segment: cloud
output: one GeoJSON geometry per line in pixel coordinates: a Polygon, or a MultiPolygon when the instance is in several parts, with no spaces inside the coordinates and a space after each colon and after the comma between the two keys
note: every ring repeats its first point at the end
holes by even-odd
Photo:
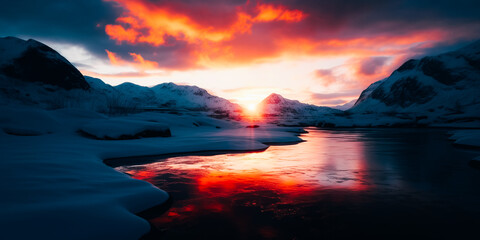
{"type": "Polygon", "coordinates": [[[320,79],[322,84],[325,86],[328,86],[337,81],[337,76],[334,75],[333,69],[319,69],[314,72],[316,78],[320,79]]]}
{"type": "Polygon", "coordinates": [[[346,90],[338,92],[329,93],[325,93],[309,92],[310,96],[311,97],[307,100],[317,105],[328,106],[332,106],[341,105],[357,99],[360,94],[361,93],[362,89],[349,89],[351,90],[346,90]]]}
{"type": "Polygon", "coordinates": [[[133,72],[129,72],[109,73],[99,73],[86,70],[81,70],[81,73],[86,76],[89,76],[99,78],[108,78],[112,77],[121,78],[140,77],[145,77],[150,76],[152,75],[145,72],[136,72],[138,71],[133,72]]]}
{"type": "Polygon", "coordinates": [[[349,102],[349,101],[342,99],[334,99],[336,100],[331,100],[323,101],[322,100],[321,105],[327,106],[338,105],[344,104],[348,102],[349,102]]]}
{"type": "Polygon", "coordinates": [[[120,57],[115,53],[107,50],[105,50],[112,65],[121,66],[130,66],[140,71],[150,70],[158,68],[158,64],[155,62],[150,61],[146,60],[139,54],[133,53],[129,53],[132,59],[131,61],[125,60],[120,57]]]}
{"type": "Polygon", "coordinates": [[[311,98],[317,100],[328,100],[342,98],[348,97],[346,98],[358,97],[359,89],[356,89],[345,92],[331,93],[311,93],[311,98]]]}
{"type": "Polygon", "coordinates": [[[99,0],[66,1],[56,0],[34,1],[36,0],[18,0],[16,1],[3,1],[0,10],[0,35],[6,35],[24,37],[30,37],[38,39],[72,44],[86,46],[87,49],[98,56],[105,56],[104,50],[106,46],[111,45],[111,39],[110,41],[100,26],[105,23],[114,21],[119,12],[109,4],[99,0]]]}
{"type": "Polygon", "coordinates": [[[360,74],[367,75],[371,75],[375,74],[386,64],[389,59],[389,57],[385,57],[382,56],[378,57],[372,57],[362,60],[358,70],[360,74]]]}

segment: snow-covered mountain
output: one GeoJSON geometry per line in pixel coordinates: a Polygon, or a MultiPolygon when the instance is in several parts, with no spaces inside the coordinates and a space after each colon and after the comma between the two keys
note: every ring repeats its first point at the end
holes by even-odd
{"type": "Polygon", "coordinates": [[[337,113],[341,113],[342,111],[327,107],[318,106],[302,103],[296,100],[287,99],[278,94],[272,93],[267,97],[258,105],[258,109],[263,115],[268,116],[294,117],[311,116],[318,116],[324,114],[337,113]]]}
{"type": "Polygon", "coordinates": [[[194,111],[211,111],[220,113],[221,112],[237,112],[241,111],[241,107],[239,105],[232,103],[227,100],[210,94],[206,90],[196,86],[178,85],[171,83],[163,83],[150,88],[137,85],[130,83],[124,83],[114,87],[119,92],[130,98],[135,102],[144,106],[144,107],[159,108],[184,109],[194,111]]]}
{"type": "Polygon", "coordinates": [[[0,75],[4,78],[11,78],[28,82],[38,82],[60,87],[64,89],[82,89],[86,90],[90,88],[83,76],[70,62],[53,49],[44,44],[32,39],[26,41],[15,37],[5,37],[0,39],[0,75]]]}
{"type": "Polygon", "coordinates": [[[127,82],[113,87],[105,83],[99,79],[88,77],[85,77],[91,86],[91,91],[97,93],[93,95],[102,95],[106,96],[107,105],[108,104],[117,106],[113,108],[133,108],[138,111],[145,110],[154,110],[156,109],[198,111],[209,112],[219,114],[223,114],[231,116],[241,111],[241,107],[237,104],[232,103],[227,100],[210,94],[204,89],[195,86],[181,85],[177,85],[173,83],[164,83],[151,87],[140,86],[132,83],[127,82]]]}
{"type": "Polygon", "coordinates": [[[220,112],[224,111],[233,112],[237,112],[241,111],[241,107],[237,104],[232,103],[225,99],[212,95],[205,90],[196,86],[178,85],[171,83],[162,83],[151,88],[157,96],[162,96],[157,100],[163,105],[169,107],[185,108],[185,109],[202,111],[209,110],[220,112]]]}
{"type": "Polygon", "coordinates": [[[349,112],[358,114],[381,113],[392,115],[400,114],[404,117],[420,119],[424,124],[437,123],[446,123],[480,120],[480,41],[479,41],[458,50],[434,56],[425,57],[419,60],[413,59],[406,62],[385,79],[372,84],[361,94],[355,105],[349,112]]]}

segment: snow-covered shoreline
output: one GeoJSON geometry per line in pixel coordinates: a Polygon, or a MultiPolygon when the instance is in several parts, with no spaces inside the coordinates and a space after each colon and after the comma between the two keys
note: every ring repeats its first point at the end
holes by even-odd
{"type": "MultiPolygon", "coordinates": [[[[2,196],[0,214],[2,233],[7,239],[25,239],[41,237],[48,239],[137,239],[150,230],[149,223],[135,214],[163,203],[168,200],[168,194],[146,182],[133,179],[104,164],[102,160],[115,158],[206,151],[255,151],[267,149],[265,142],[276,142],[285,143],[302,141],[295,133],[285,131],[293,129],[279,129],[275,127],[246,128],[241,123],[215,119],[204,116],[145,113],[121,117],[110,118],[97,113],[76,109],[67,109],[51,111],[18,107],[2,107],[0,139],[0,149],[2,156],[0,166],[4,171],[1,182],[2,196]],[[127,140],[98,140],[84,137],[77,131],[92,122],[109,120],[134,121],[150,127],[154,121],[169,127],[173,137],[158,137],[127,140]]],[[[127,123],[124,131],[129,131],[127,123]]],[[[109,129],[98,129],[104,131],[109,129]]]]}

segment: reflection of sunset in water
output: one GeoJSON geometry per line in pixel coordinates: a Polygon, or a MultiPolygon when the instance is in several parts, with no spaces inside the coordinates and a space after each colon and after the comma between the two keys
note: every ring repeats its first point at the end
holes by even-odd
{"type": "Polygon", "coordinates": [[[366,170],[364,161],[361,157],[363,154],[362,143],[346,141],[341,144],[333,145],[316,135],[323,134],[316,132],[301,137],[309,142],[288,146],[271,146],[267,151],[261,152],[227,154],[208,156],[185,156],[170,158],[154,163],[144,165],[140,168],[133,167],[122,170],[137,179],[148,180],[166,172],[175,173],[179,175],[186,174],[195,181],[199,193],[222,196],[226,196],[246,191],[253,191],[257,188],[264,188],[294,195],[319,188],[339,188],[353,190],[364,190],[368,186],[363,178],[362,171],[366,170]]]}

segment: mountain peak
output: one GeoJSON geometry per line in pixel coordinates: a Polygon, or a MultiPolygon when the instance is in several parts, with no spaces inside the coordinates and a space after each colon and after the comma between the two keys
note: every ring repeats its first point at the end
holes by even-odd
{"type": "Polygon", "coordinates": [[[342,112],[331,108],[318,106],[302,103],[296,100],[287,99],[280,95],[276,93],[272,93],[262,101],[259,105],[259,109],[264,115],[273,116],[312,116],[330,113],[337,112],[342,112]]]}
{"type": "Polygon", "coordinates": [[[280,95],[275,93],[273,93],[268,96],[261,102],[264,104],[279,104],[286,101],[286,99],[280,95]]]}

